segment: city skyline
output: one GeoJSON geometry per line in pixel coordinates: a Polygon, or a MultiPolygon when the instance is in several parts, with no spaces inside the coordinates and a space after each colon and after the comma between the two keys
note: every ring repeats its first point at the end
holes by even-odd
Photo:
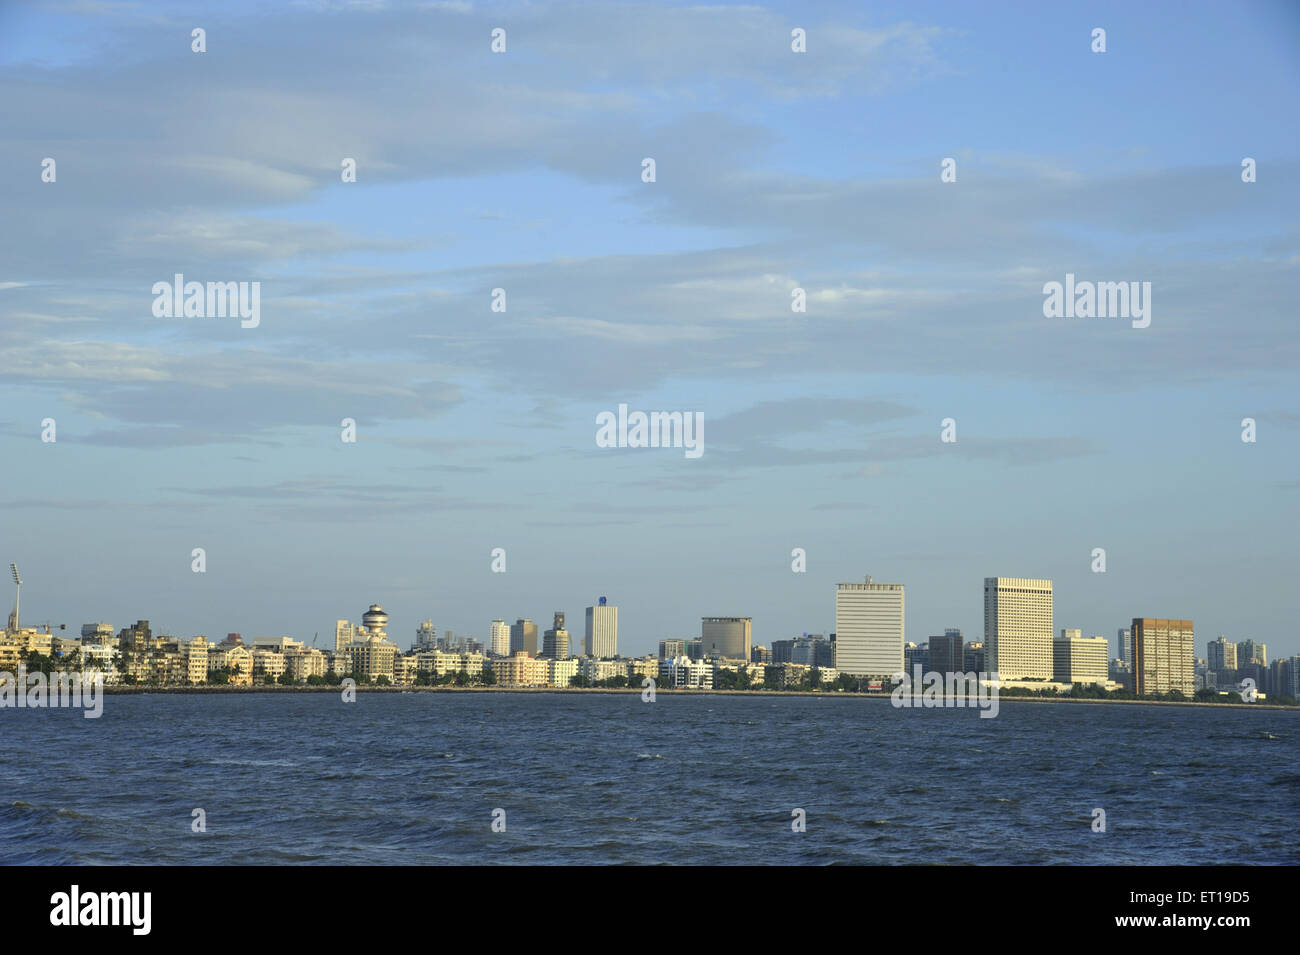
{"type": "MultiPolygon", "coordinates": [[[[1055,587],[1052,578],[983,577],[985,619],[982,628],[946,627],[907,635],[907,603],[904,599],[905,582],[875,583],[870,575],[862,575],[868,588],[897,592],[900,646],[923,646],[932,638],[959,633],[964,635],[964,643],[985,642],[988,638],[988,589],[990,583],[1046,585],[1046,621],[1041,623],[1043,645],[1035,647],[1037,654],[1046,656],[1037,669],[1030,671],[1034,676],[1050,678],[1055,641],[1067,638],[1067,632],[1089,641],[1099,637],[1107,642],[1107,659],[1123,659],[1118,638],[1112,638],[1104,631],[1092,631],[1078,627],[1061,627],[1054,608],[1055,587]]],[[[417,622],[410,637],[388,631],[389,614],[384,601],[367,601],[367,616],[373,614],[386,638],[404,651],[417,647],[429,625],[440,635],[454,633],[459,640],[472,639],[489,649],[495,645],[494,636],[497,624],[501,624],[504,634],[501,638],[511,651],[528,648],[528,641],[521,635],[520,624],[531,624],[532,656],[545,656],[543,636],[547,636],[558,626],[564,626],[565,610],[553,612],[552,628],[543,634],[531,617],[518,617],[512,625],[507,618],[491,617],[486,627],[444,626],[436,617],[427,617],[417,622]]],[[[656,653],[663,640],[700,640],[705,627],[744,622],[744,640],[752,647],[763,646],[770,649],[773,641],[790,639],[811,634],[837,634],[836,620],[846,589],[861,590],[864,584],[836,582],[830,615],[832,626],[778,633],[762,638],[752,635],[752,617],[697,616],[695,630],[634,640],[636,649],[624,645],[624,638],[618,631],[618,605],[602,603],[608,599],[603,595],[593,606],[613,611],[613,640],[619,656],[636,657],[656,653]]],[[[180,639],[201,635],[213,638],[217,632],[248,633],[250,637],[285,636],[308,643],[313,642],[304,636],[305,631],[264,633],[248,628],[230,628],[226,626],[188,632],[177,631],[155,617],[128,614],[123,620],[149,620],[155,631],[180,639]]],[[[1204,648],[1204,654],[1193,651],[1193,658],[1210,660],[1214,641],[1225,638],[1231,645],[1268,646],[1273,658],[1295,655],[1281,644],[1261,637],[1218,633],[1212,638],[1196,638],[1204,648]]],[[[349,618],[337,617],[332,640],[326,630],[326,646],[341,647],[352,639],[366,624],[352,624],[349,618]]],[[[565,630],[562,642],[570,656],[587,655],[588,639],[577,637],[565,630]]],[[[110,619],[102,615],[79,622],[51,621],[56,630],[60,624],[66,625],[70,634],[92,624],[113,624],[115,633],[120,628],[110,619]]],[[[23,617],[24,628],[44,626],[45,617],[35,620],[23,617]]],[[[861,620],[860,615],[849,617],[853,621],[861,620]]],[[[888,630],[893,624],[888,622],[883,629],[888,630]]],[[[1134,622],[1145,618],[1130,617],[1134,622]]]]}

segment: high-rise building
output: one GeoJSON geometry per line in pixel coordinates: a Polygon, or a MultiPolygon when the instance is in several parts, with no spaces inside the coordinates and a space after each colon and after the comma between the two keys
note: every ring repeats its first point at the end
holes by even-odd
{"type": "Polygon", "coordinates": [[[941,673],[950,673],[969,672],[964,669],[965,661],[963,634],[959,629],[946,629],[942,636],[933,636],[929,637],[928,669],[941,673]]]}
{"type": "Polygon", "coordinates": [[[1231,671],[1235,671],[1238,667],[1238,644],[1226,640],[1226,636],[1220,635],[1216,641],[1207,643],[1207,668],[1216,674],[1231,671]]]}
{"type": "Polygon", "coordinates": [[[437,649],[437,633],[431,619],[423,620],[417,629],[417,635],[414,649],[418,652],[437,649]]]}
{"type": "Polygon", "coordinates": [[[356,627],[347,620],[338,620],[336,624],[336,636],[335,653],[342,653],[345,647],[358,639],[358,631],[360,628],[356,627]]]}
{"type": "Polygon", "coordinates": [[[1079,629],[1061,629],[1061,638],[1053,642],[1054,679],[1061,683],[1105,685],[1109,679],[1108,642],[1104,636],[1084,637],[1079,629]]]}
{"type": "Polygon", "coordinates": [[[1133,618],[1132,625],[1135,663],[1133,668],[1135,691],[1138,695],[1165,693],[1176,690],[1189,697],[1195,693],[1194,650],[1193,621],[1161,618],[1133,618]]]}
{"type": "Polygon", "coordinates": [[[521,651],[533,658],[537,655],[537,626],[530,619],[520,618],[510,628],[510,650],[512,655],[521,651]]]}
{"type": "Polygon", "coordinates": [[[618,607],[607,604],[606,598],[601,596],[595,606],[586,608],[584,649],[587,656],[600,659],[617,657],[618,607]]]}
{"type": "Polygon", "coordinates": [[[490,650],[493,655],[503,657],[510,656],[511,629],[504,621],[499,619],[491,621],[490,630],[490,650]]]}
{"type": "Polygon", "coordinates": [[[1257,665],[1263,667],[1267,667],[1267,648],[1266,644],[1247,639],[1237,643],[1238,666],[1257,665]]]}
{"type": "Polygon", "coordinates": [[[108,643],[113,638],[114,632],[112,625],[108,623],[91,623],[81,626],[81,638],[84,644],[100,645],[108,643]]]}
{"type": "Polygon", "coordinates": [[[567,659],[569,655],[569,634],[565,627],[565,616],[563,612],[555,611],[553,619],[553,627],[544,633],[542,657],[557,660],[567,659]]]}
{"type": "Polygon", "coordinates": [[[1117,651],[1116,658],[1127,665],[1131,668],[1133,662],[1131,630],[1128,628],[1119,628],[1117,631],[1117,651]]]}
{"type": "Polygon", "coordinates": [[[984,646],[982,642],[971,642],[964,645],[964,672],[973,672],[977,673],[986,672],[984,646]]]}
{"type": "Polygon", "coordinates": [[[659,641],[659,649],[658,656],[660,660],[673,660],[680,656],[685,655],[686,649],[687,641],[683,639],[672,638],[659,641]]]}
{"type": "Polygon", "coordinates": [[[837,583],[835,608],[836,634],[835,666],[841,672],[853,675],[889,679],[904,670],[904,585],[875,583],[869,575],[863,583],[837,583]]]}
{"type": "Polygon", "coordinates": [[[752,643],[752,617],[703,617],[700,637],[702,654],[707,658],[722,658],[749,661],[752,643]]]}
{"type": "Polygon", "coordinates": [[[985,653],[987,672],[997,674],[999,681],[1033,679],[1051,680],[1053,676],[1053,592],[1051,579],[991,577],[984,580],[985,653]]]}

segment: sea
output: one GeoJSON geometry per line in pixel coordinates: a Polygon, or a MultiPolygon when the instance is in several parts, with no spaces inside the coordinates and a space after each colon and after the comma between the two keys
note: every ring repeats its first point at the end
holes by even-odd
{"type": "Polygon", "coordinates": [[[334,693],[147,694],[107,696],[101,718],[85,719],[81,710],[0,709],[0,862],[7,864],[275,865],[292,864],[961,865],[1296,864],[1300,862],[1300,710],[1002,701],[996,718],[980,718],[976,709],[900,709],[881,698],[710,695],[566,693],[494,692],[358,693],[353,703],[334,693]]]}

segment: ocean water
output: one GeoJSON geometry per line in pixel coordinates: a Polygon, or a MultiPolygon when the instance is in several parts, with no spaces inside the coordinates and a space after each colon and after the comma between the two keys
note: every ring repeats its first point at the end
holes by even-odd
{"type": "Polygon", "coordinates": [[[638,694],[464,693],[362,694],[347,705],[336,694],[158,695],[106,697],[102,718],[88,721],[76,710],[0,710],[0,862],[59,864],[878,864],[1300,864],[1300,711],[1003,702],[997,719],[980,719],[976,710],[906,710],[879,699],[669,695],[644,704],[638,694]],[[1106,810],[1106,832],[1092,831],[1093,809],[1106,810]],[[206,813],[206,832],[191,831],[195,808],[206,813]],[[796,807],[806,813],[806,832],[790,828],[796,807]],[[494,809],[505,810],[505,832],[492,831],[494,809]]]}

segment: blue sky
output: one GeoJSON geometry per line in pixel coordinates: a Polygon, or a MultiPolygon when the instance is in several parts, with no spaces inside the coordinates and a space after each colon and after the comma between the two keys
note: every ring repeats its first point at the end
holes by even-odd
{"type": "Polygon", "coordinates": [[[74,2],[0,7],[0,449],[9,465],[0,500],[0,558],[23,566],[25,621],[129,623],[143,616],[176,635],[312,635],[381,601],[403,646],[421,619],[485,639],[490,619],[580,614],[602,593],[620,607],[620,648],[645,653],[664,637],[697,635],[701,615],[750,615],[761,642],[833,628],[834,583],[863,577],[906,584],[908,640],[957,627],[979,640],[985,575],[1054,578],[1057,625],[1113,637],[1134,615],[1193,618],[1200,650],[1220,633],[1297,654],[1295,531],[1300,503],[1300,351],[1294,329],[1300,255],[1300,14],[1294,4],[786,4],[173,4],[74,2]],[[262,323],[153,317],[151,285],[178,272],[198,281],[261,281],[262,323]],[[1152,282],[1152,324],[1042,317],[1043,282],[1079,279],[1152,282]],[[595,414],[618,407],[703,413],[705,453],[596,447],[595,414]],[[339,441],[342,418],[358,420],[357,444],[339,441]],[[507,549],[507,573],[490,573],[492,548],[507,549]],[[342,158],[358,160],[358,182],[340,182],[342,158]],[[790,312],[793,287],[807,289],[808,312],[790,312]],[[1090,572],[1092,548],[1107,549],[1107,573],[1090,572]],[[940,183],[942,158],[957,159],[957,182],[940,183]],[[807,53],[789,51],[793,27],[807,30],[807,53]],[[206,548],[207,573],[190,572],[192,548],[206,548]],[[207,53],[190,52],[192,28],[207,30],[207,53]],[[957,443],[938,440],[945,417],[957,419],[957,443]],[[496,26],[507,29],[507,53],[488,50],[496,26]],[[1245,416],[1258,421],[1257,443],[1239,440],[1245,416]],[[1107,52],[1090,52],[1092,28],[1107,30],[1107,52]],[[42,158],[57,159],[57,182],[40,181],[42,158]],[[791,573],[793,547],[807,550],[807,573],[791,573]],[[42,419],[57,420],[58,441],[40,442],[42,419]],[[1240,181],[1245,156],[1257,160],[1258,182],[1240,181]],[[504,315],[488,308],[496,287],[508,290],[504,315]],[[640,181],[644,156],[656,158],[657,181],[640,181]]]}

